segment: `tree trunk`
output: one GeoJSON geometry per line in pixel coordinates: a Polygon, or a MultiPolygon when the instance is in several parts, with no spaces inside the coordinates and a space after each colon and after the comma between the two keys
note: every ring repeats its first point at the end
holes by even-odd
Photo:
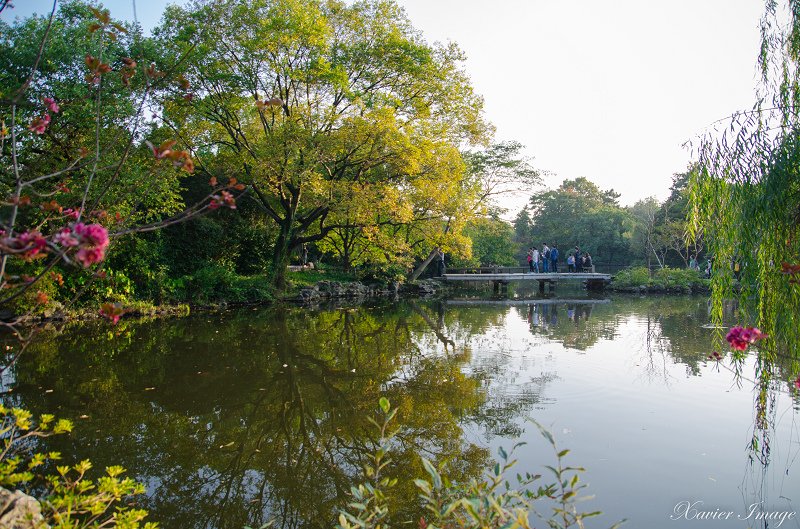
{"type": "Polygon", "coordinates": [[[272,285],[277,292],[282,292],[286,289],[287,271],[290,259],[291,245],[291,238],[292,232],[291,228],[292,220],[285,220],[281,225],[280,231],[275,243],[272,262],[272,285]]]}
{"type": "Polygon", "coordinates": [[[413,281],[417,279],[424,272],[427,267],[433,260],[438,254],[438,251],[434,248],[429,255],[413,272],[410,277],[410,280],[413,281]]]}

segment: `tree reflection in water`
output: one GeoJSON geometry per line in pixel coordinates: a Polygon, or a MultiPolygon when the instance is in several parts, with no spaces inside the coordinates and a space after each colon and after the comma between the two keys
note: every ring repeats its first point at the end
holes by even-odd
{"type": "MultiPolygon", "coordinates": [[[[668,364],[682,364],[687,376],[697,376],[707,365],[711,331],[702,327],[706,320],[705,301],[667,298],[631,299],[618,303],[549,300],[545,303],[482,304],[441,301],[309,310],[288,308],[231,311],[172,320],[137,322],[124,320],[116,327],[73,324],[32,346],[15,370],[13,399],[37,412],[47,411],[82,420],[71,438],[50,440],[51,446],[77,459],[90,457],[98,468],[119,463],[147,485],[148,497],[141,502],[164,527],[239,528],[277,518],[281,527],[330,527],[351,486],[359,481],[361,468],[374,440],[369,420],[381,395],[399,409],[398,423],[404,425],[393,448],[391,474],[403,478],[424,473],[418,455],[448,463],[450,478],[457,481],[479,476],[491,458],[486,444],[496,437],[507,440],[521,435],[524,418],[548,403],[547,388],[569,374],[546,370],[525,381],[508,328],[511,316],[525,323],[533,343],[555,343],[583,355],[601,341],[620,341],[641,355],[635,365],[639,378],[669,382],[668,364]],[[642,329],[633,337],[619,335],[620,326],[635,321],[642,329]]],[[[757,388],[752,474],[768,466],[775,418],[774,395],[789,367],[781,356],[769,363],[763,358],[754,379],[757,388]]],[[[418,505],[411,481],[402,479],[391,497],[399,516],[410,517],[418,505]]]]}

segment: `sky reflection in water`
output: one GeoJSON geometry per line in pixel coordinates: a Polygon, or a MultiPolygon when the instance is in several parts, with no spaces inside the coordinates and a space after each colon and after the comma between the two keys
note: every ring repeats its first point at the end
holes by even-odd
{"type": "MultiPolygon", "coordinates": [[[[584,506],[606,512],[590,526],[603,527],[625,517],[629,527],[764,527],[764,521],[744,520],[751,504],[762,501],[769,511],[800,511],[800,483],[793,475],[800,450],[797,403],[788,392],[788,368],[772,366],[778,376],[765,393],[770,427],[764,433],[755,427],[754,359],[747,360],[738,383],[727,363],[708,362],[714,330],[707,327],[705,300],[698,298],[617,298],[585,304],[556,300],[538,303],[412,302],[314,310],[296,308],[244,310],[145,323],[122,321],[118,327],[96,326],[71,327],[30,349],[18,366],[13,400],[40,412],[46,410],[77,419],[79,426],[72,438],[51,441],[54,448],[92,459],[98,468],[117,462],[148,485],[149,497],[142,503],[164,527],[240,527],[278,516],[286,527],[330,527],[333,507],[355,481],[369,447],[370,428],[365,418],[384,394],[400,409],[404,428],[398,440],[393,472],[400,477],[422,472],[416,454],[451,459],[451,474],[456,480],[476,476],[501,445],[508,449],[517,438],[529,443],[517,451],[519,469],[539,473],[556,459],[526,417],[531,417],[552,430],[561,448],[572,449],[567,462],[588,468],[584,478],[595,497],[584,506]],[[698,510],[734,512],[727,520],[670,520],[681,501],[695,502],[698,510]],[[763,466],[765,438],[769,441],[769,465],[763,466]],[[750,449],[754,433],[761,443],[758,450],[750,449]]],[[[401,486],[395,497],[402,511],[413,511],[414,488],[401,486]]],[[[800,527],[796,517],[780,527],[800,527]]]]}

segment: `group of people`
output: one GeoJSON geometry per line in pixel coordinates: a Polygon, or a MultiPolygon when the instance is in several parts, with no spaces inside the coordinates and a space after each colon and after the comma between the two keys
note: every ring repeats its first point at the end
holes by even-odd
{"type": "MultiPolygon", "coordinates": [[[[527,260],[530,272],[535,273],[558,273],[558,269],[560,253],[555,243],[551,248],[547,243],[542,243],[541,248],[533,247],[529,248],[527,255],[527,260]]],[[[593,264],[591,255],[587,252],[582,252],[577,245],[566,257],[566,262],[569,273],[592,271],[593,264]]]]}
{"type": "MultiPolygon", "coordinates": [[[[714,264],[712,256],[708,256],[705,266],[702,270],[702,276],[707,279],[710,279],[713,271],[714,264]]],[[[688,267],[701,273],[701,267],[696,254],[691,254],[688,267]]],[[[741,272],[741,266],[738,260],[733,259],[731,265],[731,267],[734,273],[735,278],[738,280],[741,272]]]]}

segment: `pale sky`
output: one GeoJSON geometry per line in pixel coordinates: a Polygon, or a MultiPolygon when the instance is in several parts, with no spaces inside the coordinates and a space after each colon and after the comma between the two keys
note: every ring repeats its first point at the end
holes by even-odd
{"type": "MultiPolygon", "coordinates": [[[[690,161],[690,153],[681,146],[715,120],[753,106],[759,36],[758,23],[764,8],[764,0],[495,0],[491,2],[472,0],[398,0],[406,9],[415,27],[423,31],[429,41],[456,41],[467,54],[466,68],[478,93],[484,95],[486,115],[497,128],[496,140],[516,140],[524,144],[536,167],[552,172],[545,183],[554,188],[564,179],[585,176],[605,189],[613,188],[622,194],[621,203],[628,205],[650,195],[665,199],[672,174],[684,170],[690,161]]],[[[166,2],[155,0],[136,0],[137,16],[147,30],[157,23],[166,2]]],[[[2,18],[48,10],[52,0],[15,0],[16,7],[2,18]]],[[[133,0],[107,0],[104,4],[115,18],[133,19],[133,0]]],[[[517,207],[525,203],[522,197],[515,202],[517,207]]]]}

